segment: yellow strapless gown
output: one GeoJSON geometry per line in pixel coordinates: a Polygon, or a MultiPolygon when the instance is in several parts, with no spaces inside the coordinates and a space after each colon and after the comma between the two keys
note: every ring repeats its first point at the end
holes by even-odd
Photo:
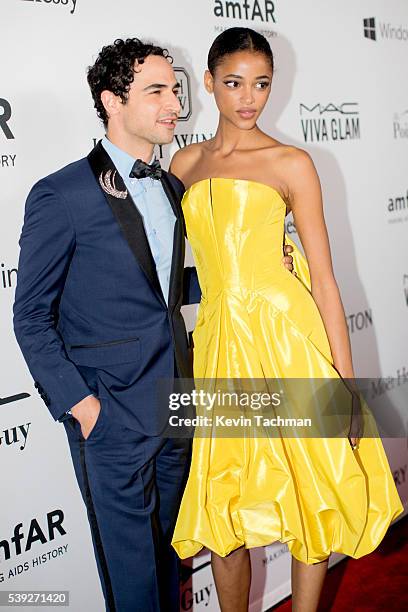
{"type": "MultiPolygon", "coordinates": [[[[333,550],[357,558],[370,552],[378,546],[392,520],[403,511],[381,440],[377,438],[362,438],[358,451],[352,451],[347,438],[227,438],[195,437],[190,472],[171,543],[181,558],[191,557],[205,547],[223,556],[243,545],[248,548],[267,545],[275,541],[286,542],[292,555],[301,561],[310,564],[326,559],[333,550]]],[[[200,180],[186,191],[182,203],[188,237],[195,261],[202,293],[194,334],[194,378],[340,378],[334,368],[329,344],[321,316],[310,292],[310,279],[306,260],[293,242],[284,233],[286,206],[278,192],[265,184],[241,179],[216,178],[200,180]],[[284,240],[294,247],[293,259],[298,278],[284,268],[282,262],[284,240]]]]}

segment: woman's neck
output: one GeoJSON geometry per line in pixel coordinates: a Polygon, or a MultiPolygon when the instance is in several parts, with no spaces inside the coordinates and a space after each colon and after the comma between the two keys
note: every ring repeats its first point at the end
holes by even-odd
{"type": "Polygon", "coordinates": [[[223,156],[227,156],[236,150],[243,150],[252,148],[256,148],[256,141],[262,133],[256,124],[252,129],[244,130],[238,128],[230,122],[220,117],[218,127],[213,142],[213,149],[223,156]]]}

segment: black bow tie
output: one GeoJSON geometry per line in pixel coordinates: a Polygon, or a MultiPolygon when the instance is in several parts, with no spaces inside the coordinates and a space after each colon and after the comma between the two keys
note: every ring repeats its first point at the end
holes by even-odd
{"type": "Polygon", "coordinates": [[[160,180],[162,173],[162,169],[159,160],[155,159],[151,165],[144,162],[140,159],[137,159],[135,162],[129,175],[130,178],[137,178],[137,179],[149,177],[153,179],[160,180]]]}

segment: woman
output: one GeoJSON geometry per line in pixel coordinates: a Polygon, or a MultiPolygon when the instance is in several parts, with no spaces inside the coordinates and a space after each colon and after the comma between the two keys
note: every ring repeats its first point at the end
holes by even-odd
{"type": "MultiPolygon", "coordinates": [[[[328,238],[324,220],[320,184],[312,160],[305,151],[278,142],[257,128],[257,121],[269,97],[273,73],[273,55],[266,38],[247,28],[231,28],[218,36],[210,49],[204,87],[214,96],[221,117],[214,139],[182,149],[172,159],[171,171],[182,180],[187,190],[182,203],[189,242],[192,248],[203,295],[194,332],[194,374],[196,379],[232,378],[354,378],[350,345],[343,307],[333,272],[328,238]],[[284,218],[291,210],[308,263],[292,242],[293,258],[298,279],[280,265],[284,235],[284,218]]],[[[358,557],[370,552],[378,545],[391,521],[403,511],[380,439],[363,437],[358,447],[356,438],[331,438],[214,438],[194,437],[192,464],[173,539],[173,546],[182,559],[195,554],[204,546],[212,550],[212,568],[222,612],[247,610],[250,584],[249,548],[278,541],[287,542],[292,555],[293,609],[316,610],[331,550],[358,557]]]]}

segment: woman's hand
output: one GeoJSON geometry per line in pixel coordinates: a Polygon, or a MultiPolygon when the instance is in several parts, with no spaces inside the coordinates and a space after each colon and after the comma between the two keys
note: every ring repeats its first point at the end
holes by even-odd
{"type": "Polygon", "coordinates": [[[352,391],[352,403],[351,418],[350,427],[349,431],[348,436],[349,441],[353,450],[356,450],[363,435],[363,420],[361,402],[360,394],[356,391],[352,391]]]}
{"type": "Polygon", "coordinates": [[[291,272],[293,271],[293,258],[289,253],[293,252],[293,248],[291,245],[287,245],[285,244],[283,249],[285,254],[283,258],[282,257],[282,261],[286,269],[291,272]]]}

